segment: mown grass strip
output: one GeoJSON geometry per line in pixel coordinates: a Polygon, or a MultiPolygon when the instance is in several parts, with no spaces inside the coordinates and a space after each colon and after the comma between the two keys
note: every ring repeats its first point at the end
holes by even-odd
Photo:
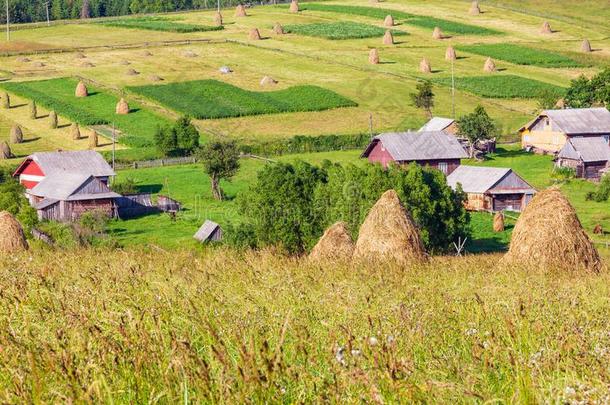
{"type": "MultiPolygon", "coordinates": [[[[565,88],[536,80],[513,75],[490,75],[488,76],[458,77],[455,80],[456,89],[465,91],[480,96],[490,98],[524,98],[526,99],[539,97],[546,92],[553,92],[559,99],[565,92],[565,88]]],[[[441,85],[451,87],[451,78],[440,78],[432,81],[441,85]]]]}
{"type": "Polygon", "coordinates": [[[450,34],[473,35],[496,35],[501,33],[500,31],[473,25],[461,23],[433,17],[417,15],[396,10],[361,6],[331,5],[315,3],[306,3],[302,8],[302,10],[329,12],[362,16],[381,19],[388,15],[392,15],[396,19],[406,24],[426,28],[433,29],[438,26],[445,33],[450,34]]]}
{"type": "MultiPolygon", "coordinates": [[[[387,29],[371,25],[346,21],[348,22],[318,23],[306,24],[288,25],[284,27],[286,32],[301,35],[315,37],[319,37],[332,40],[357,39],[382,37],[387,29]]],[[[392,30],[392,35],[407,35],[405,31],[392,30]]]]}
{"type": "Polygon", "coordinates": [[[223,26],[209,26],[186,24],[174,21],[169,19],[157,17],[135,17],[129,18],[118,19],[101,22],[99,24],[107,26],[123,28],[148,30],[169,32],[182,33],[188,33],[223,30],[223,26]]]}
{"type": "Polygon", "coordinates": [[[291,87],[283,90],[264,92],[248,91],[229,84],[214,80],[201,80],[161,85],[153,85],[132,87],[128,89],[175,110],[198,119],[206,119],[236,117],[287,112],[320,111],[337,108],[358,106],[356,103],[330,90],[315,86],[308,85],[291,87]]]}
{"type": "Polygon", "coordinates": [[[507,43],[500,43],[496,44],[483,44],[459,46],[458,49],[462,51],[479,55],[486,56],[520,65],[528,65],[552,68],[578,67],[582,66],[582,64],[566,56],[546,50],[536,49],[520,45],[507,43]]]}
{"type": "Polygon", "coordinates": [[[69,77],[38,81],[1,83],[0,87],[9,92],[26,99],[35,100],[37,104],[47,109],[56,111],[60,115],[72,121],[86,126],[115,124],[118,129],[125,135],[120,138],[121,143],[135,147],[151,145],[153,136],[157,127],[167,125],[169,121],[130,102],[131,113],[124,115],[115,115],[115,108],[118,100],[116,96],[88,86],[89,96],[84,98],[75,98],[74,91],[78,81],[69,77]]]}

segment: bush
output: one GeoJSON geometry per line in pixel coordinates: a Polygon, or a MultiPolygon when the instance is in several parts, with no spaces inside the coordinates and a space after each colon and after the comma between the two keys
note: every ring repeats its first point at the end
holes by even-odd
{"type": "MultiPolygon", "coordinates": [[[[287,25],[283,27],[287,33],[316,37],[320,37],[332,40],[357,39],[379,37],[383,37],[387,29],[371,25],[345,21],[340,22],[287,25]]],[[[392,35],[407,35],[406,31],[392,30],[392,35]]]]}
{"type": "Polygon", "coordinates": [[[127,178],[122,182],[116,182],[112,184],[112,190],[119,194],[124,195],[137,194],[138,190],[135,180],[132,178],[127,178]]]}
{"type": "Polygon", "coordinates": [[[610,197],[610,174],[605,174],[602,178],[599,185],[597,186],[597,190],[593,192],[589,192],[586,197],[587,200],[592,200],[598,202],[603,202],[607,201],[610,197]]]}
{"type": "Polygon", "coordinates": [[[575,169],[567,167],[554,167],[553,172],[552,170],[551,177],[554,179],[558,181],[564,181],[572,179],[576,177],[576,174],[575,169]]]}
{"type": "Polygon", "coordinates": [[[16,217],[22,225],[27,234],[38,222],[37,212],[29,203],[25,196],[23,186],[11,176],[12,169],[0,167],[0,211],[7,211],[16,217]]]}

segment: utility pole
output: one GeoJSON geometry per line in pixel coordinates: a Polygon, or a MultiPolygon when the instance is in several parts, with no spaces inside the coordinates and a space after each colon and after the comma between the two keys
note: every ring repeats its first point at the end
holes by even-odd
{"type": "Polygon", "coordinates": [[[369,130],[371,141],[373,138],[373,117],[372,113],[369,113],[369,130]]]}
{"type": "Polygon", "coordinates": [[[9,8],[9,0],[6,0],[6,33],[7,41],[10,41],[10,27],[9,8]]]}
{"type": "Polygon", "coordinates": [[[220,0],[217,0],[217,10],[219,14],[220,12],[220,0]]]}
{"type": "Polygon", "coordinates": [[[47,1],[45,2],[46,10],[46,15],[47,21],[47,25],[50,26],[49,8],[49,1],[47,1]]]}
{"type": "Polygon", "coordinates": [[[452,96],[452,117],[455,121],[456,116],[455,111],[455,87],[454,68],[454,62],[452,57],[451,62],[451,70],[452,88],[451,92],[452,96]]]}
{"type": "Polygon", "coordinates": [[[112,127],[112,166],[113,172],[115,169],[115,142],[116,144],[115,135],[115,125],[113,122],[112,127]]]}

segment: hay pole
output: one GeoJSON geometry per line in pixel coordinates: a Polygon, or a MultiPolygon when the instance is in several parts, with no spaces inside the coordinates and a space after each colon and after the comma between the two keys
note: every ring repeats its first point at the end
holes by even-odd
{"type": "Polygon", "coordinates": [[[464,247],[468,238],[466,237],[462,242],[461,237],[458,238],[458,243],[453,242],[453,244],[456,250],[456,256],[461,257],[462,255],[462,251],[464,251],[464,247]]]}

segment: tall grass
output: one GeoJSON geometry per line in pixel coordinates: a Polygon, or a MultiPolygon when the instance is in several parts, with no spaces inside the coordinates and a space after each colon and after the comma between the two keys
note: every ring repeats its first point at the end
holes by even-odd
{"type": "Polygon", "coordinates": [[[319,111],[342,107],[356,107],[356,103],[330,90],[316,86],[308,85],[296,86],[278,91],[258,92],[245,90],[229,84],[214,80],[200,80],[194,81],[173,83],[165,85],[151,85],[128,88],[132,91],[162,104],[174,110],[191,116],[198,119],[220,118],[246,116],[287,112],[312,111],[319,111]]]}
{"type": "Polygon", "coordinates": [[[0,368],[0,396],[5,403],[412,403],[471,403],[475,402],[534,403],[603,402],[610,379],[605,371],[610,360],[609,275],[544,274],[525,269],[496,269],[498,255],[435,259],[429,266],[402,268],[392,265],[311,264],[266,253],[186,252],[167,254],[158,252],[94,250],[43,252],[35,250],[17,258],[0,256],[0,340],[2,344],[0,368]]]}
{"type": "Polygon", "coordinates": [[[551,68],[578,67],[583,66],[579,62],[560,54],[540,49],[537,49],[515,44],[502,43],[496,44],[487,44],[467,45],[459,46],[458,49],[467,52],[502,60],[520,65],[531,65],[551,68]]]}
{"type": "MultiPolygon", "coordinates": [[[[493,98],[522,98],[526,99],[539,97],[547,91],[554,93],[559,99],[565,92],[565,88],[536,80],[513,75],[497,75],[462,77],[455,78],[455,83],[456,89],[461,90],[484,97],[493,98]]],[[[436,83],[446,86],[451,86],[452,82],[450,77],[432,80],[436,83]]]]}
{"type": "Polygon", "coordinates": [[[209,26],[186,24],[174,21],[170,19],[159,17],[132,17],[130,18],[115,19],[101,22],[99,24],[107,26],[123,28],[136,29],[182,33],[188,33],[222,30],[224,26],[209,26]]]}
{"type": "MultiPolygon", "coordinates": [[[[371,25],[347,21],[340,21],[342,22],[302,24],[288,25],[284,27],[286,32],[302,35],[316,37],[320,37],[332,40],[355,39],[378,37],[382,37],[385,33],[387,29],[371,25]]],[[[406,35],[406,31],[392,30],[392,35],[406,35]]]]}

